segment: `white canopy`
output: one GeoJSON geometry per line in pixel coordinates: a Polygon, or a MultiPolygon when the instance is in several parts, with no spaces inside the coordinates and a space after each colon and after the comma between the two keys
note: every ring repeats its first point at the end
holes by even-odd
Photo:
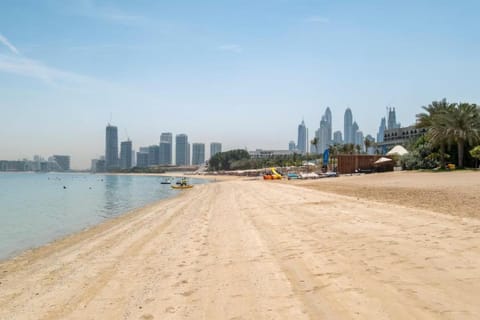
{"type": "Polygon", "coordinates": [[[393,161],[392,159],[384,157],[379,158],[376,162],[375,160],[374,164],[379,164],[393,161]]]}
{"type": "Polygon", "coordinates": [[[400,156],[407,154],[408,154],[408,152],[403,146],[399,145],[397,145],[388,152],[387,151],[386,155],[392,155],[396,154],[400,156]]]}

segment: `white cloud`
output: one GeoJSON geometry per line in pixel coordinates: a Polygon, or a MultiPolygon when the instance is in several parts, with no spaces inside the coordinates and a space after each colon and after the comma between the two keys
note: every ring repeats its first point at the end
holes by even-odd
{"type": "Polygon", "coordinates": [[[330,21],[328,18],[319,16],[313,16],[306,18],[306,22],[312,23],[316,23],[325,24],[329,23],[330,21]]]}
{"type": "Polygon", "coordinates": [[[94,79],[84,76],[50,67],[38,61],[18,56],[14,56],[0,55],[0,72],[4,72],[41,80],[49,84],[66,83],[85,83],[94,81],[94,79]]]}
{"type": "Polygon", "coordinates": [[[127,13],[111,5],[99,5],[96,1],[92,0],[84,0],[82,1],[75,1],[70,3],[71,6],[69,11],[73,14],[95,19],[103,20],[109,22],[127,25],[140,25],[148,23],[150,20],[143,16],[127,13]]]}
{"type": "Polygon", "coordinates": [[[7,47],[10,51],[16,54],[19,54],[19,52],[15,46],[11,44],[7,38],[0,33],[0,43],[1,43],[7,47]]]}
{"type": "Polygon", "coordinates": [[[223,44],[225,45],[220,45],[217,49],[221,51],[225,51],[230,52],[239,53],[243,52],[243,48],[240,45],[236,44],[223,44]]]}

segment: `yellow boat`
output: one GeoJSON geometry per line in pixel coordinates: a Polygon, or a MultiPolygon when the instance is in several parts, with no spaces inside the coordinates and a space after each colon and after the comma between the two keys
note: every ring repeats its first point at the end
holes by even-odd
{"type": "Polygon", "coordinates": [[[193,188],[193,185],[172,185],[171,188],[174,189],[182,190],[185,189],[189,189],[193,188]]]}

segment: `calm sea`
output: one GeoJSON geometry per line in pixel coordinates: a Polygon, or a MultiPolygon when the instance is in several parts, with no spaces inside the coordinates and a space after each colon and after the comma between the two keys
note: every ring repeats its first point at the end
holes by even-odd
{"type": "MultiPolygon", "coordinates": [[[[0,260],[10,257],[26,249],[37,247],[69,234],[76,232],[110,218],[115,217],[133,209],[141,207],[158,200],[173,196],[179,192],[171,189],[169,185],[160,184],[164,178],[156,176],[98,175],[84,174],[62,174],[52,173],[46,174],[24,173],[0,173],[0,260]]],[[[199,184],[205,181],[190,178],[190,183],[199,184]]]]}

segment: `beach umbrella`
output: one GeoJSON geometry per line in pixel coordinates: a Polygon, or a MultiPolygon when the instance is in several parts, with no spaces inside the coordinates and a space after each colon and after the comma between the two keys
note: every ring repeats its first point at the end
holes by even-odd
{"type": "Polygon", "coordinates": [[[397,145],[388,152],[387,151],[386,155],[391,155],[398,154],[396,155],[402,156],[406,154],[408,154],[408,152],[403,146],[399,145],[397,145]]]}
{"type": "Polygon", "coordinates": [[[392,159],[384,157],[379,158],[376,162],[375,160],[374,164],[380,164],[389,162],[393,161],[392,159]]]}

